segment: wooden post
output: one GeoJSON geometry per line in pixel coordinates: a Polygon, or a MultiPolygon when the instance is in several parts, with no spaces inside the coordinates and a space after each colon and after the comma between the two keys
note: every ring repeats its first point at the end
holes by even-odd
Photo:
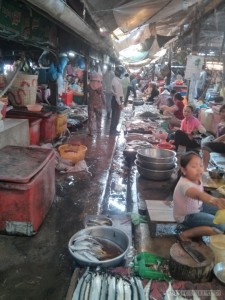
{"type": "Polygon", "coordinates": [[[58,95],[58,85],[57,80],[53,81],[49,81],[49,85],[50,91],[51,92],[49,101],[52,106],[56,106],[57,105],[58,95]]]}
{"type": "Polygon", "coordinates": [[[89,48],[87,47],[85,50],[85,70],[83,74],[83,91],[84,95],[83,104],[87,105],[87,90],[88,76],[88,72],[90,64],[89,48]]]}
{"type": "Polygon", "coordinates": [[[152,69],[152,81],[155,81],[155,64],[153,64],[152,69]]]}
{"type": "MultiPolygon", "coordinates": [[[[197,21],[193,24],[192,37],[192,53],[193,55],[197,55],[198,51],[198,44],[200,29],[199,22],[198,24],[197,21]]],[[[187,101],[191,103],[192,103],[193,99],[192,96],[193,90],[195,86],[195,81],[194,83],[192,78],[190,81],[189,79],[187,94],[187,101]]]]}
{"type": "Polygon", "coordinates": [[[225,103],[225,89],[224,82],[225,66],[225,55],[224,57],[223,53],[225,42],[225,32],[224,30],[223,36],[223,40],[221,48],[220,57],[220,62],[222,59],[223,65],[223,74],[221,88],[223,99],[224,97],[223,103],[225,103]]]}
{"type": "Polygon", "coordinates": [[[188,80],[187,87],[187,91],[186,95],[188,96],[186,96],[187,102],[188,105],[189,101],[189,96],[190,84],[190,80],[188,80]]]}
{"type": "Polygon", "coordinates": [[[196,55],[198,51],[198,44],[200,29],[200,22],[196,23],[198,22],[195,22],[193,27],[192,34],[192,54],[196,55]]]}
{"type": "Polygon", "coordinates": [[[168,65],[169,71],[169,72],[166,79],[166,84],[167,86],[170,85],[171,77],[171,70],[172,56],[173,51],[172,46],[172,44],[169,49],[168,65]]]}

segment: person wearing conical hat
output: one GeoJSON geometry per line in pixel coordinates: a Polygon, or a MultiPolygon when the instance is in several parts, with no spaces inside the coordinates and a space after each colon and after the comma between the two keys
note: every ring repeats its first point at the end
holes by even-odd
{"type": "Polygon", "coordinates": [[[96,120],[96,125],[97,133],[101,133],[101,127],[102,111],[105,105],[105,97],[103,92],[102,83],[102,77],[101,75],[97,73],[93,73],[90,77],[90,82],[88,88],[88,133],[91,137],[93,135],[95,128],[95,118],[96,120]]]}

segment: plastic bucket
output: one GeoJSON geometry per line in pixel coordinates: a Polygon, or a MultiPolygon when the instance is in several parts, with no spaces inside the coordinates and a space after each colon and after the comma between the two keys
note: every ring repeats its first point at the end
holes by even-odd
{"type": "Polygon", "coordinates": [[[210,236],[210,240],[209,245],[213,252],[215,256],[215,263],[221,262],[225,262],[225,236],[221,234],[219,235],[210,236]]]}
{"type": "Polygon", "coordinates": [[[85,159],[85,154],[87,150],[87,147],[83,145],[77,145],[66,144],[59,146],[58,151],[59,149],[60,156],[65,159],[70,160],[74,163],[78,163],[77,162],[85,159]]]}

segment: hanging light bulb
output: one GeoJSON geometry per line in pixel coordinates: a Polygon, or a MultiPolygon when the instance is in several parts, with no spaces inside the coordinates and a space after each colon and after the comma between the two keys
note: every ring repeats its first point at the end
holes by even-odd
{"type": "Polygon", "coordinates": [[[84,6],[83,11],[83,20],[85,20],[86,14],[86,10],[84,6]]]}

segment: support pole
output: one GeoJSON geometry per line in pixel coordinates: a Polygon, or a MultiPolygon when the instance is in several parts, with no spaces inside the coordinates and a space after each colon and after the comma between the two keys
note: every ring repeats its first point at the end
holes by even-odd
{"type": "Polygon", "coordinates": [[[172,58],[173,50],[172,45],[170,45],[169,52],[168,60],[168,64],[169,72],[166,79],[166,85],[168,86],[170,85],[171,77],[171,70],[172,58]]]}

